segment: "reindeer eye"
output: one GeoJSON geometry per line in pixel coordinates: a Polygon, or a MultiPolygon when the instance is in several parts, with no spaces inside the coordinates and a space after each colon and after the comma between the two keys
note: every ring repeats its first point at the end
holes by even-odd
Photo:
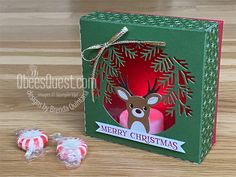
{"type": "Polygon", "coordinates": [[[133,108],[133,104],[130,104],[129,107],[132,108],[133,108]]]}
{"type": "Polygon", "coordinates": [[[142,110],[147,111],[147,107],[146,106],[142,108],[144,109],[142,110]]]}

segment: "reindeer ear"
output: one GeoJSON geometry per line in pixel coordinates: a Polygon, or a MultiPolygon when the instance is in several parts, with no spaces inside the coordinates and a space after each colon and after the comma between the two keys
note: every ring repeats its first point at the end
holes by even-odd
{"type": "Polygon", "coordinates": [[[117,94],[122,100],[127,101],[130,96],[131,96],[129,92],[125,89],[121,87],[116,87],[115,90],[117,94]]]}
{"type": "Polygon", "coordinates": [[[152,106],[156,104],[161,101],[161,95],[160,95],[156,93],[151,93],[153,94],[150,94],[145,98],[147,102],[148,105],[152,106]]]}

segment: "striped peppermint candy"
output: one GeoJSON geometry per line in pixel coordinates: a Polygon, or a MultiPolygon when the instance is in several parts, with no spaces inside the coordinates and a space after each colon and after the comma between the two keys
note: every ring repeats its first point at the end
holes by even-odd
{"type": "Polygon", "coordinates": [[[57,154],[58,158],[64,162],[69,166],[77,166],[80,164],[81,160],[85,158],[86,154],[87,154],[88,148],[85,142],[82,140],[78,138],[69,137],[65,137],[63,138],[57,142],[57,154]]]}
{"type": "Polygon", "coordinates": [[[20,133],[18,134],[17,143],[19,148],[26,151],[31,150],[39,150],[43,149],[48,141],[48,136],[42,130],[36,129],[27,129],[20,131],[20,133]]]}

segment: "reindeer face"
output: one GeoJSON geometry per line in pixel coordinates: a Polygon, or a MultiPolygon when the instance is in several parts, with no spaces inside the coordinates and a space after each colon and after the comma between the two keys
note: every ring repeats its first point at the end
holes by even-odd
{"type": "Polygon", "coordinates": [[[130,97],[126,103],[126,107],[127,107],[129,113],[131,113],[134,117],[139,118],[143,118],[148,112],[149,114],[150,108],[151,107],[147,104],[146,100],[141,97],[133,96],[134,97],[130,97]]]}
{"type": "Polygon", "coordinates": [[[140,119],[141,118],[148,117],[149,115],[151,105],[152,106],[156,104],[161,100],[161,96],[160,95],[156,93],[152,93],[148,95],[144,98],[145,97],[136,96],[132,96],[127,90],[122,87],[118,87],[115,89],[117,94],[122,100],[126,102],[126,107],[130,116],[140,119]]]}

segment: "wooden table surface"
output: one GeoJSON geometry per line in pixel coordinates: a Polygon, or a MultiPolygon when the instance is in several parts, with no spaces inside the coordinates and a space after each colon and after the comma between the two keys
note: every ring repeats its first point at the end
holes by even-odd
{"type": "MultiPolygon", "coordinates": [[[[162,176],[166,177],[209,176],[229,177],[236,176],[236,96],[236,1],[230,0],[213,1],[209,0],[149,0],[145,1],[139,0],[134,1],[130,0],[55,0],[0,0],[0,176],[101,176],[162,176]],[[74,111],[66,113],[53,113],[45,112],[33,105],[27,96],[25,89],[16,89],[16,75],[26,73],[30,64],[36,64],[40,75],[51,74],[57,76],[75,75],[73,76],[81,76],[81,65],[78,22],[80,16],[94,10],[111,10],[166,15],[221,19],[225,21],[224,31],[220,83],[217,143],[201,165],[197,165],[176,159],[95,139],[83,136],[83,110],[81,105],[74,111]],[[67,136],[77,136],[85,139],[89,146],[89,152],[81,167],[75,170],[67,170],[57,160],[55,156],[55,146],[49,142],[46,156],[31,163],[26,163],[23,158],[24,153],[17,148],[16,143],[15,130],[26,127],[40,127],[50,134],[60,132],[67,136]]],[[[62,98],[53,97],[45,99],[46,104],[62,105],[67,104],[74,98],[62,98]]]]}

